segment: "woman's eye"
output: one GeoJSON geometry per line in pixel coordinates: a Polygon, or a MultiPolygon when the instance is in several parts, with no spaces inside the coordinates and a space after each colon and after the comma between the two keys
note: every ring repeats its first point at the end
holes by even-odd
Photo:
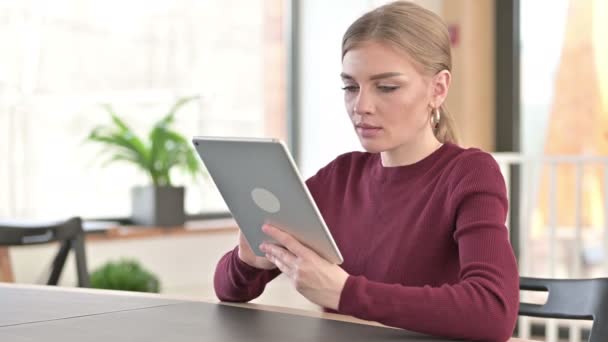
{"type": "Polygon", "coordinates": [[[381,91],[387,93],[394,91],[400,87],[398,86],[392,86],[384,85],[380,85],[376,87],[381,91]]]}
{"type": "Polygon", "coordinates": [[[353,85],[347,85],[341,88],[343,89],[343,90],[347,92],[356,92],[358,89],[358,87],[353,85]]]}

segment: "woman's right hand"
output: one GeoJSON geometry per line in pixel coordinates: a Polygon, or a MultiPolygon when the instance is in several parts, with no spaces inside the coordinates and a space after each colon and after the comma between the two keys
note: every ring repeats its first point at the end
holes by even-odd
{"type": "Polygon", "coordinates": [[[260,257],[254,254],[254,253],[246,239],[239,229],[238,255],[239,259],[249,265],[256,268],[268,270],[276,268],[276,266],[264,257],[260,257]]]}

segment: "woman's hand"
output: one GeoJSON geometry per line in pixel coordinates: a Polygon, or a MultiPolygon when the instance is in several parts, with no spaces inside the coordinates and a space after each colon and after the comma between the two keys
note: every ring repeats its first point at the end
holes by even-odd
{"type": "Polygon", "coordinates": [[[278,242],[281,246],[270,243],[263,243],[259,248],[266,253],[266,258],[280,269],[286,276],[290,278],[297,291],[311,301],[321,306],[332,309],[337,310],[342,290],[349,275],[340,267],[325,260],[314,251],[303,245],[290,235],[270,225],[264,225],[262,229],[265,233],[278,242]]]}
{"type": "Polygon", "coordinates": [[[238,252],[238,256],[240,260],[253,267],[260,269],[265,269],[267,270],[276,268],[276,266],[267,259],[268,258],[256,256],[245,238],[240,230],[239,231],[238,252]]]}

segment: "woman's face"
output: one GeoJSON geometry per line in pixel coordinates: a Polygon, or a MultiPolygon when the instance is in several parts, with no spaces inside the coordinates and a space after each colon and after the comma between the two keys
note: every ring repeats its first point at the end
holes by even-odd
{"type": "Polygon", "coordinates": [[[360,141],[366,151],[374,153],[396,150],[402,146],[416,144],[418,139],[428,139],[430,134],[434,137],[430,122],[431,109],[440,105],[444,97],[438,97],[437,81],[433,77],[424,75],[416,66],[406,53],[387,44],[371,41],[359,43],[345,54],[342,63],[342,79],[344,83],[344,97],[346,109],[360,141]]]}

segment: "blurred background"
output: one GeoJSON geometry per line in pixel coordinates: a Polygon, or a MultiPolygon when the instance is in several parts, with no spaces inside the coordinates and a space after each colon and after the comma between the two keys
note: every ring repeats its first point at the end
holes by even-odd
{"type": "MultiPolygon", "coordinates": [[[[152,131],[174,107],[169,127],[188,141],[194,135],[277,137],[286,141],[303,176],[307,178],[339,154],[360,148],[342,103],[340,41],[348,25],[362,13],[390,1],[368,0],[53,0],[0,0],[0,219],[41,222],[77,216],[83,219],[88,270],[92,272],[113,261],[127,258],[137,261],[159,280],[161,293],[213,299],[212,276],[216,260],[234,245],[237,228],[211,179],[200,169],[189,175],[187,162],[176,160],[169,185],[184,188],[183,216],[170,223],[145,220],[135,213],[135,187],[155,188],[149,173],[136,162],[139,146],[154,146],[152,131]],[[103,132],[118,140],[91,139],[93,132],[103,132]]],[[[416,0],[446,19],[452,44],[454,78],[446,104],[456,120],[463,146],[475,146],[492,153],[500,164],[509,188],[510,206],[508,225],[522,275],[557,278],[604,277],[608,275],[608,43],[608,2],[601,0],[416,0]]],[[[43,284],[57,246],[51,243],[31,246],[0,246],[0,281],[43,284]]],[[[568,330],[586,337],[588,325],[562,321],[523,320],[519,334],[555,340],[568,337],[568,330]]],[[[316,309],[279,278],[257,302],[316,309]]],[[[70,255],[60,285],[76,286],[76,278],[70,255]]],[[[183,146],[178,138],[161,144],[171,152],[183,146]]]]}

